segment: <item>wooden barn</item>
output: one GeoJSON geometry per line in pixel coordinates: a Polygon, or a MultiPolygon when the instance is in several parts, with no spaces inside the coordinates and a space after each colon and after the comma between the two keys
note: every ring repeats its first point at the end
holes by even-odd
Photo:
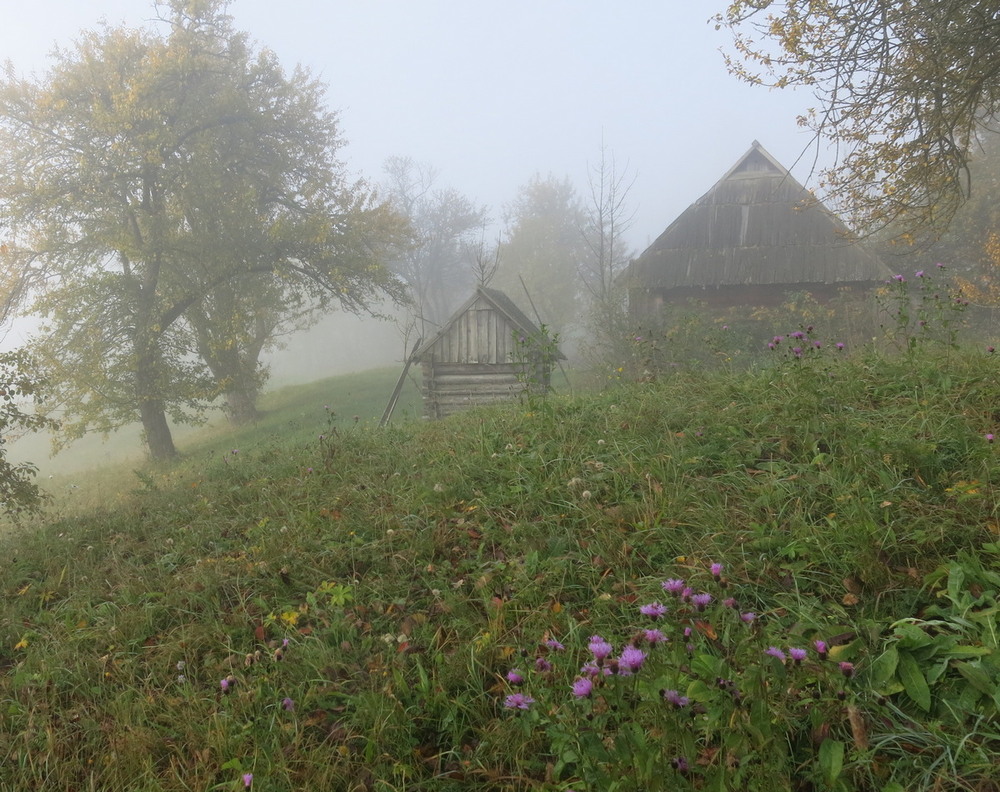
{"type": "Polygon", "coordinates": [[[470,407],[518,398],[528,388],[549,389],[552,364],[563,356],[554,349],[538,327],[503,292],[479,286],[474,294],[448,321],[436,335],[418,347],[411,359],[421,364],[424,417],[434,419],[441,418],[470,407]]]}
{"type": "Polygon", "coordinates": [[[892,276],[879,257],[852,236],[843,222],[827,209],[755,140],[751,147],[707,193],[688,207],[629,267],[626,274],[630,314],[637,319],[650,319],[660,315],[664,306],[697,299],[715,307],[780,305],[790,293],[809,292],[818,302],[826,302],[847,291],[867,292],[892,276]]]}

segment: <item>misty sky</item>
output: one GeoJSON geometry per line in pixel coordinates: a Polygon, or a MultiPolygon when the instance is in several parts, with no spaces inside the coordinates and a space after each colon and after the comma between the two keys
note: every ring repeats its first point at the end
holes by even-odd
{"type": "MultiPolygon", "coordinates": [[[[581,193],[586,192],[588,171],[599,159],[602,138],[618,162],[637,177],[631,195],[636,214],[628,242],[640,251],[688,205],[712,186],[756,138],[801,181],[808,182],[811,153],[794,165],[811,140],[795,120],[812,103],[809,94],[749,87],[727,73],[720,50],[729,46],[728,34],[707,21],[728,0],[290,0],[234,0],[229,7],[237,27],[277,53],[287,70],[300,63],[327,82],[330,107],[339,110],[347,146],[343,153],[354,173],[378,181],[387,156],[408,156],[439,169],[438,187],[454,187],[501,216],[504,206],[535,173],[571,178],[581,193]]],[[[11,60],[18,72],[44,72],[52,46],[69,44],[80,29],[97,27],[103,17],[110,24],[145,25],[155,15],[150,0],[0,0],[4,23],[0,28],[0,58],[11,60]]]]}

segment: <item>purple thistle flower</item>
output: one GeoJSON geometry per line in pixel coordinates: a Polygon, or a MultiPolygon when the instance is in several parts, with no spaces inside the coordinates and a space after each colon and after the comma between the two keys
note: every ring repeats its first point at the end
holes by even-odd
{"type": "Polygon", "coordinates": [[[915,273],[915,277],[919,278],[923,278],[925,276],[925,272],[922,270],[920,270],[915,273]]]}
{"type": "Polygon", "coordinates": [[[995,437],[993,433],[989,433],[985,434],[985,440],[989,443],[995,442],[994,441],[995,437]]]}
{"type": "Polygon", "coordinates": [[[232,679],[228,677],[220,680],[220,688],[223,693],[228,693],[230,690],[233,683],[232,679]]]}
{"type": "Polygon", "coordinates": [[[768,342],[767,347],[769,348],[767,349],[773,350],[777,347],[776,346],[773,342],[768,342]]]}
{"type": "Polygon", "coordinates": [[[735,598],[730,597],[723,600],[722,603],[725,608],[735,609],[737,605],[735,598]]]}
{"type": "Polygon", "coordinates": [[[553,666],[548,660],[543,657],[538,656],[535,661],[535,669],[540,672],[546,672],[551,671],[553,666]]]}
{"type": "Polygon", "coordinates": [[[855,670],[854,664],[849,662],[841,662],[837,665],[839,665],[840,670],[845,677],[850,678],[854,676],[855,670]]]}
{"type": "Polygon", "coordinates": [[[684,638],[688,638],[692,635],[692,631],[693,632],[691,627],[685,627],[683,631],[684,638]]]}
{"type": "Polygon", "coordinates": [[[698,611],[703,611],[712,600],[711,594],[707,593],[700,593],[691,597],[691,601],[692,603],[698,611]]]}
{"type": "Polygon", "coordinates": [[[723,569],[723,564],[719,563],[713,563],[710,567],[710,571],[712,575],[716,579],[720,577],[723,569]]]}
{"type": "Polygon", "coordinates": [[[935,266],[940,269],[943,269],[947,266],[943,263],[938,262],[935,266]]]}
{"type": "Polygon", "coordinates": [[[784,652],[780,649],[771,645],[764,653],[779,660],[783,662],[786,658],[784,652]]]}
{"type": "Polygon", "coordinates": [[[836,342],[835,346],[837,350],[842,350],[845,348],[845,344],[842,342],[836,342]]]}
{"type": "Polygon", "coordinates": [[[646,657],[646,653],[634,646],[628,646],[623,649],[619,658],[619,666],[621,675],[628,675],[639,670],[643,664],[646,657]]]}
{"type": "Polygon", "coordinates": [[[565,650],[565,646],[557,640],[553,639],[549,639],[545,641],[545,645],[550,649],[557,651],[561,651],[565,650]]]}
{"type": "Polygon", "coordinates": [[[584,676],[576,679],[572,685],[572,694],[579,699],[588,697],[592,694],[593,686],[593,682],[590,677],[584,676]]]}
{"type": "Polygon", "coordinates": [[[796,331],[789,334],[789,337],[793,338],[797,340],[801,340],[805,338],[805,334],[801,331],[796,331]]]}
{"type": "Polygon", "coordinates": [[[807,650],[802,648],[794,647],[790,647],[788,650],[788,654],[794,662],[798,664],[807,657],[807,650]]]}
{"type": "Polygon", "coordinates": [[[775,335],[772,340],[775,345],[780,344],[784,339],[784,337],[779,335],[775,335]]]}
{"type": "Polygon", "coordinates": [[[748,624],[753,623],[757,617],[757,614],[753,612],[744,612],[740,614],[741,621],[748,624]]]}
{"type": "Polygon", "coordinates": [[[504,704],[505,708],[528,710],[535,701],[533,698],[523,693],[514,693],[506,697],[504,704]]]}
{"type": "Polygon", "coordinates": [[[512,669],[506,674],[506,678],[511,684],[518,685],[523,684],[525,680],[519,669],[512,669]]]}
{"type": "Polygon", "coordinates": [[[253,773],[244,773],[242,778],[245,788],[251,788],[253,781],[253,773]]]}
{"type": "Polygon", "coordinates": [[[645,640],[651,644],[664,643],[668,641],[667,637],[659,630],[655,629],[645,630],[644,633],[645,640]]]}
{"type": "Polygon", "coordinates": [[[675,769],[682,773],[687,772],[689,768],[688,763],[685,757],[681,756],[678,756],[673,759],[671,763],[674,768],[675,769]]]}
{"type": "Polygon", "coordinates": [[[294,700],[289,697],[285,697],[282,701],[281,705],[283,710],[288,711],[294,711],[295,705],[294,700]]]}
{"type": "Polygon", "coordinates": [[[639,610],[642,615],[649,617],[655,620],[665,615],[668,609],[665,606],[658,602],[654,602],[640,606],[639,610]]]}
{"type": "Polygon", "coordinates": [[[904,276],[900,274],[895,274],[897,275],[893,275],[893,280],[894,280],[901,283],[906,281],[905,280],[904,276]]]}
{"type": "Polygon", "coordinates": [[[671,579],[666,580],[661,584],[663,589],[669,593],[680,594],[685,587],[685,581],[682,579],[671,579]]]}
{"type": "Polygon", "coordinates": [[[595,635],[591,637],[588,647],[594,656],[595,661],[600,661],[606,658],[612,653],[613,649],[612,645],[605,641],[600,635],[595,635]]]}
{"type": "Polygon", "coordinates": [[[796,358],[801,357],[803,353],[801,347],[795,347],[791,350],[796,358]]]}
{"type": "Polygon", "coordinates": [[[689,601],[694,592],[693,588],[686,586],[680,591],[680,598],[685,602],[689,601]]]}
{"type": "Polygon", "coordinates": [[[817,652],[821,659],[826,659],[828,652],[828,646],[824,641],[820,640],[814,640],[814,646],[817,652]]]}
{"type": "Polygon", "coordinates": [[[690,702],[689,698],[685,696],[681,696],[676,690],[667,689],[660,692],[663,699],[674,706],[679,709],[687,706],[690,702]]]}
{"type": "Polygon", "coordinates": [[[587,663],[581,667],[580,673],[585,676],[592,677],[599,675],[601,673],[601,669],[594,663],[587,663]]]}

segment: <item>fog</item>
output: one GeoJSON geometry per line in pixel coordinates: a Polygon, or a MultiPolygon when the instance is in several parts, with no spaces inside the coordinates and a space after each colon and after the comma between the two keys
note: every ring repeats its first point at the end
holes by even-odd
{"type": "MultiPolygon", "coordinates": [[[[454,189],[488,208],[496,236],[506,204],[537,174],[568,177],[583,196],[603,146],[634,179],[628,200],[634,217],[626,241],[637,253],[659,235],[683,209],[708,189],[757,138],[804,183],[810,185],[810,136],[796,122],[811,102],[806,94],[748,87],[727,72],[721,51],[729,47],[728,33],[714,29],[710,16],[726,9],[725,0],[599,2],[594,0],[421,1],[292,0],[277,9],[272,0],[235,0],[228,6],[236,27],[275,52],[288,72],[300,64],[328,83],[328,105],[338,112],[345,146],[341,153],[351,174],[378,183],[387,157],[408,156],[437,170],[437,187],[454,189]]],[[[333,312],[311,329],[283,339],[283,348],[266,354],[271,388],[357,370],[402,365],[404,342],[394,323],[333,312]]],[[[54,46],[70,47],[81,29],[123,25],[154,27],[154,4],[148,0],[38,0],[29,4],[0,0],[16,24],[0,25],[0,58],[9,59],[17,74],[44,74],[54,46]]],[[[86,439],[84,455],[104,459],[108,450],[86,439]]],[[[3,343],[8,349],[24,335],[24,322],[3,343]]]]}
{"type": "MultiPolygon", "coordinates": [[[[339,112],[345,147],[341,153],[354,173],[378,182],[386,158],[401,154],[436,167],[440,186],[454,188],[489,207],[495,221],[521,185],[538,173],[569,177],[582,192],[603,142],[637,177],[630,197],[636,216],[628,238],[635,248],[644,248],[689,204],[707,190],[756,138],[806,186],[814,160],[809,150],[810,135],[796,121],[813,102],[807,93],[769,90],[746,85],[727,72],[721,51],[731,47],[728,32],[716,30],[709,17],[726,9],[726,0],[629,0],[617,4],[596,0],[482,0],[423,0],[417,3],[398,0],[293,0],[276,7],[272,0],[234,0],[228,7],[237,27],[276,52],[287,71],[300,63],[328,83],[328,105],[339,112]]],[[[102,17],[111,25],[149,25],[154,15],[152,0],[35,0],[7,13],[17,23],[0,26],[0,58],[9,58],[19,73],[45,71],[54,44],[69,45],[82,28],[95,29],[102,17]]]]}
{"type": "Polygon", "coordinates": [[[280,339],[281,347],[264,355],[261,360],[270,370],[269,388],[312,381],[335,375],[402,364],[405,355],[403,338],[397,324],[391,321],[373,317],[361,317],[341,312],[332,312],[311,328],[280,339]]]}

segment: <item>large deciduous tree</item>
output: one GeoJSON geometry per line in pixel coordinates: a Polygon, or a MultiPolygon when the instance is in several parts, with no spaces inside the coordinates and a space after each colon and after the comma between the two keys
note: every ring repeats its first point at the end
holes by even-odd
{"type": "Polygon", "coordinates": [[[1000,20],[994,0],[736,0],[716,20],[734,31],[737,56],[730,60],[731,69],[748,81],[779,86],[805,86],[816,94],[818,105],[800,120],[836,146],[837,162],[825,172],[820,185],[831,200],[845,211],[859,231],[874,231],[892,223],[908,237],[940,233],[975,186],[970,180],[968,165],[978,129],[991,124],[1000,106],[1000,20]]]}
{"type": "Polygon", "coordinates": [[[41,79],[19,79],[9,66],[0,85],[0,219],[9,307],[27,307],[44,317],[44,331],[32,344],[67,415],[67,434],[110,429],[140,419],[152,458],[175,455],[168,419],[187,420],[225,387],[197,356],[196,321],[225,290],[244,298],[269,279],[299,297],[361,309],[388,293],[398,297],[397,281],[382,265],[384,249],[394,242],[399,226],[389,208],[376,204],[365,185],[349,181],[337,156],[341,143],[336,115],[324,107],[324,87],[300,68],[287,75],[270,51],[258,51],[233,27],[222,0],[171,0],[164,9],[165,35],[123,28],[84,32],[72,48],[58,52],[52,69],[41,79]]]}

